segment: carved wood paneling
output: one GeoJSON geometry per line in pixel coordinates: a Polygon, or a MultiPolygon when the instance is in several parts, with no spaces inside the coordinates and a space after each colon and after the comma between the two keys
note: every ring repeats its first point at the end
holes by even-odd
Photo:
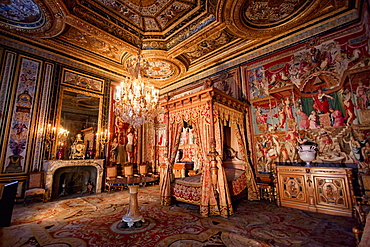
{"type": "Polygon", "coordinates": [[[353,195],[352,176],[352,168],[327,167],[305,167],[283,166],[277,166],[277,180],[279,204],[284,206],[317,212],[352,217],[352,199],[353,195]]]}

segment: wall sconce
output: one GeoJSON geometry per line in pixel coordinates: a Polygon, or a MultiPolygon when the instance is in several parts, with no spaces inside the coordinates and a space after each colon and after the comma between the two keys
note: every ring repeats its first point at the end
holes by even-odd
{"type": "Polygon", "coordinates": [[[45,139],[44,137],[46,152],[46,156],[45,154],[46,159],[54,159],[56,158],[54,153],[53,150],[52,150],[57,137],[58,137],[58,145],[57,147],[58,149],[64,146],[64,142],[66,141],[69,134],[69,131],[63,128],[59,128],[57,131],[57,128],[52,126],[52,124],[47,124],[46,128],[45,129],[45,139]]]}

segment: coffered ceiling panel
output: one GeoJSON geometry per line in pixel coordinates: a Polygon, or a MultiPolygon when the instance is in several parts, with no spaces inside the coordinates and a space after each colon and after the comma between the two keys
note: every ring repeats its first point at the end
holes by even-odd
{"type": "MultiPolygon", "coordinates": [[[[42,47],[57,50],[61,54],[96,65],[107,70],[107,76],[112,76],[113,80],[129,75],[124,63],[140,51],[150,65],[145,75],[157,88],[162,88],[215,66],[222,61],[227,61],[241,55],[245,56],[246,52],[265,48],[275,39],[290,37],[345,14],[358,8],[358,0],[214,0],[5,0],[0,2],[0,26],[8,35],[21,37],[42,47]]],[[[348,19],[348,24],[353,20],[348,19]]]]}

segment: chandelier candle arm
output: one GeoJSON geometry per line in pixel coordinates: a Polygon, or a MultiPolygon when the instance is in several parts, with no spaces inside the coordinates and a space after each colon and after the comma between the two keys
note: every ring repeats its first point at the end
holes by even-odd
{"type": "Polygon", "coordinates": [[[143,61],[140,54],[137,56],[128,60],[126,64],[127,70],[131,73],[132,77],[128,77],[123,80],[120,85],[116,87],[115,98],[115,108],[114,110],[115,114],[134,127],[139,127],[143,124],[152,121],[158,114],[159,91],[153,86],[148,83],[142,75],[148,67],[147,62],[143,61]],[[140,63],[143,62],[144,66],[140,63]]]}

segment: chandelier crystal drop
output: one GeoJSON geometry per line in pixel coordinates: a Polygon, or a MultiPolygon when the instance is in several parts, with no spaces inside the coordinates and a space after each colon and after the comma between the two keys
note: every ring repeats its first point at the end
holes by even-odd
{"type": "Polygon", "coordinates": [[[120,86],[116,87],[115,96],[115,109],[114,109],[116,116],[122,117],[122,120],[137,128],[143,124],[151,121],[158,115],[158,103],[159,91],[147,82],[142,76],[143,72],[147,69],[148,63],[144,61],[142,65],[142,56],[139,54],[138,56],[128,60],[126,66],[132,77],[130,78],[126,78],[122,81],[120,86]]]}

